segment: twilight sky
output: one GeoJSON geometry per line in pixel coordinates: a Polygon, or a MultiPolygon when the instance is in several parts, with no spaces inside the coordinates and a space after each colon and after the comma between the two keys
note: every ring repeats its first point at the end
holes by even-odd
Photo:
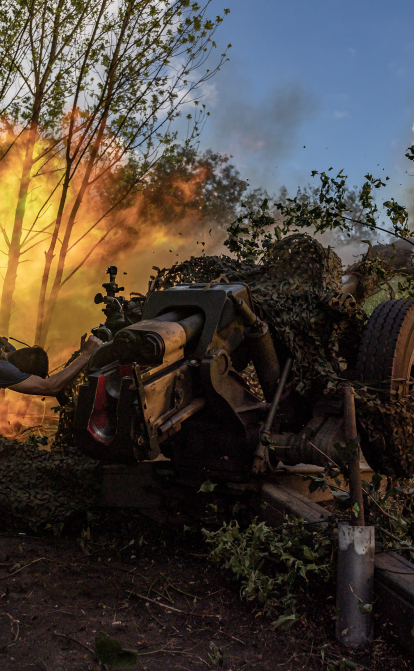
{"type": "Polygon", "coordinates": [[[211,117],[203,133],[201,146],[232,154],[243,178],[249,178],[253,186],[262,185],[274,192],[284,183],[291,192],[310,181],[310,170],[345,169],[351,185],[362,183],[364,174],[370,172],[377,176],[389,174],[392,192],[388,193],[408,205],[408,189],[414,185],[414,179],[404,173],[407,169],[414,174],[414,164],[404,158],[405,149],[414,142],[414,67],[414,3],[407,0],[350,0],[346,2],[334,0],[212,0],[209,14],[219,14],[225,6],[231,10],[216,35],[220,53],[227,43],[231,42],[230,60],[206,88],[205,100],[211,112],[211,117]]]}

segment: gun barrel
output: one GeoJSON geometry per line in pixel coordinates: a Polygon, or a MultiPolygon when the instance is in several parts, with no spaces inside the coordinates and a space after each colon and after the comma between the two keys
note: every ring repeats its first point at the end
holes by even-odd
{"type": "Polygon", "coordinates": [[[197,313],[183,319],[178,322],[184,330],[186,334],[186,340],[187,344],[195,337],[200,334],[204,324],[204,318],[201,313],[197,313]]]}
{"type": "Polygon", "coordinates": [[[173,311],[152,320],[144,320],[120,330],[114,337],[114,349],[121,363],[129,363],[136,362],[141,365],[158,366],[164,363],[167,358],[171,362],[182,358],[184,346],[201,332],[205,318],[199,313],[194,314],[179,321],[168,321],[174,316],[181,316],[173,311]]]}

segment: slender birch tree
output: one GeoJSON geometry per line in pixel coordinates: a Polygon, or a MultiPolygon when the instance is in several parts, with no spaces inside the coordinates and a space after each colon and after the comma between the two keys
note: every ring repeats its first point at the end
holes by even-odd
{"type": "Polygon", "coordinates": [[[213,35],[223,18],[207,19],[207,10],[211,0],[202,5],[186,0],[24,0],[11,11],[6,0],[0,0],[0,33],[10,32],[7,54],[0,51],[0,112],[4,124],[14,131],[8,144],[3,144],[2,159],[23,142],[20,184],[11,236],[2,229],[8,250],[8,260],[0,306],[0,331],[7,335],[18,269],[23,254],[48,240],[39,295],[35,342],[45,345],[59,292],[117,225],[117,218],[106,224],[122,200],[137,186],[160,157],[174,150],[178,136],[174,125],[182,107],[191,101],[197,106],[194,115],[188,114],[190,129],[183,141],[188,145],[197,140],[206,114],[204,105],[198,105],[197,91],[219,68],[227,57],[223,53],[213,69],[201,71],[215,45],[213,35]],[[87,194],[98,189],[100,180],[132,156],[136,163],[135,180],[120,195],[118,200],[90,222],[86,230],[76,236],[76,222],[87,194]],[[28,196],[35,180],[43,176],[48,169],[56,173],[51,191],[32,220],[23,226],[28,196]],[[92,232],[95,237],[90,249],[79,258],[78,250],[92,232]],[[105,228],[96,242],[96,233],[102,221],[105,228]],[[55,212],[51,206],[52,196],[59,201],[55,212]],[[47,219],[39,229],[38,224],[47,211],[47,219]],[[65,276],[68,260],[72,268],[65,276]]]}
{"type": "Polygon", "coordinates": [[[85,35],[103,11],[107,0],[23,0],[17,3],[0,0],[0,118],[9,129],[18,130],[8,134],[9,141],[4,144],[1,159],[5,158],[19,142],[21,149],[21,166],[20,181],[11,235],[7,236],[3,227],[3,234],[8,250],[8,260],[0,303],[0,332],[8,335],[12,302],[22,249],[23,223],[31,184],[35,174],[39,176],[64,139],[60,131],[60,122],[65,106],[72,96],[78,63],[88,45],[85,35]]]}

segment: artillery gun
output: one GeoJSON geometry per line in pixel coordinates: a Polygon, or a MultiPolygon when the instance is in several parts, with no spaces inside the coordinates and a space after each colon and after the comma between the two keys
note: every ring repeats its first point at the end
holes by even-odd
{"type": "MultiPolygon", "coordinates": [[[[287,466],[302,463],[320,465],[339,458],[335,445],[344,443],[342,396],[333,394],[305,403],[295,391],[289,377],[292,360],[289,352],[276,350],[269,327],[254,311],[249,287],[241,282],[221,282],[179,284],[163,291],[150,290],[146,297],[135,293],[130,301],[116,295],[123,290],[116,283],[117,268],[112,266],[107,270],[111,280],[103,285],[107,295],[97,294],[95,304],[104,303],[105,322],[92,331],[106,342],[94,352],[89,363],[86,382],[80,387],[74,423],[75,440],[84,453],[107,463],[135,464],[155,460],[162,454],[169,459],[180,479],[204,480],[210,476],[226,482],[246,482],[255,474],[275,469],[280,460],[287,466]],[[243,372],[252,364],[263,394],[254,393],[243,372]]],[[[362,381],[376,381],[385,399],[410,394],[414,380],[414,300],[393,300],[380,304],[369,320],[362,336],[355,375],[362,381]]],[[[362,449],[369,463],[377,466],[375,454],[362,433],[362,449]]]]}

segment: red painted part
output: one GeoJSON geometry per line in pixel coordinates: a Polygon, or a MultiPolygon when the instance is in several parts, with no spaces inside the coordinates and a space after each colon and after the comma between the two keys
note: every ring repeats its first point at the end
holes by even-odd
{"type": "Polygon", "coordinates": [[[110,424],[107,412],[107,397],[105,385],[105,376],[101,375],[98,379],[97,387],[95,397],[94,405],[88,424],[88,430],[94,439],[95,440],[102,443],[109,444],[113,440],[115,436],[105,436],[105,431],[110,425],[110,424]]]}

